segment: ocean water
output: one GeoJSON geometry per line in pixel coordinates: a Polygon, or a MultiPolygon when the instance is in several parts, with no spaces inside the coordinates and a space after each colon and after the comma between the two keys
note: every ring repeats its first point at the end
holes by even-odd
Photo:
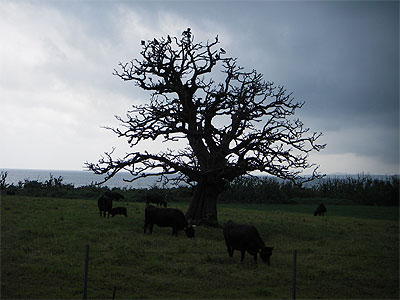
{"type": "MultiPolygon", "coordinates": [[[[26,180],[43,182],[50,179],[50,173],[54,178],[63,177],[63,184],[72,184],[76,187],[85,186],[89,185],[93,183],[100,182],[103,178],[102,176],[93,174],[92,172],[86,171],[53,170],[44,170],[22,169],[5,169],[1,168],[0,172],[7,172],[6,183],[11,184],[18,185],[18,182],[23,182],[26,180]]],[[[111,188],[115,187],[122,188],[150,188],[156,184],[160,187],[160,184],[156,182],[160,177],[148,177],[139,179],[131,183],[123,180],[132,178],[127,172],[120,172],[108,181],[101,185],[111,188]]]]}

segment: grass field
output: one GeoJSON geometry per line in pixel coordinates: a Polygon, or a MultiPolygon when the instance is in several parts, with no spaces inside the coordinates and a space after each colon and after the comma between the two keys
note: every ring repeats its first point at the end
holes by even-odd
{"type": "MultiPolygon", "coordinates": [[[[119,203],[118,206],[127,206],[128,218],[118,216],[108,219],[99,219],[96,201],[3,196],[1,200],[1,299],[20,298],[82,298],[85,255],[85,245],[90,244],[89,265],[88,298],[111,298],[116,286],[116,299],[191,298],[197,299],[268,298],[292,298],[293,250],[297,248],[297,298],[360,298],[399,299],[399,232],[398,207],[327,206],[328,212],[324,218],[311,216],[315,205],[255,205],[223,204],[218,207],[219,220],[222,225],[227,219],[255,225],[266,243],[275,247],[270,268],[260,262],[256,264],[247,253],[243,264],[237,251],[231,259],[227,253],[221,229],[196,227],[196,239],[188,239],[181,231],[178,237],[172,237],[170,229],[155,227],[153,235],[143,234],[144,203],[119,203]]],[[[186,210],[186,205],[170,203],[170,206],[186,210]]]]}

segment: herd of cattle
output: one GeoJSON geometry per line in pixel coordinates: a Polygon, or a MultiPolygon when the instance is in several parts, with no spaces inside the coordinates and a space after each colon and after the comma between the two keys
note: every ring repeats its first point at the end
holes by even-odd
{"type": "MultiPolygon", "coordinates": [[[[256,262],[258,253],[262,261],[270,266],[270,258],[274,247],[267,247],[254,226],[242,224],[236,224],[230,220],[223,226],[223,234],[229,256],[232,257],[235,249],[241,252],[241,261],[243,261],[245,256],[246,251],[253,256],[256,262]]],[[[195,225],[189,224],[183,212],[178,209],[172,208],[167,208],[167,202],[165,198],[159,195],[147,194],[146,199],[144,234],[148,228],[151,235],[155,224],[160,227],[168,227],[172,228],[172,235],[177,236],[178,231],[184,230],[188,238],[194,238],[195,233],[194,229],[195,225]],[[150,204],[153,203],[161,207],[156,207],[150,204]]],[[[111,213],[112,218],[118,214],[123,215],[127,218],[127,209],[124,207],[112,207],[113,200],[118,201],[125,197],[117,192],[107,191],[98,200],[98,205],[100,216],[105,218],[107,212],[107,219],[111,213]]],[[[314,212],[314,216],[323,216],[327,210],[325,206],[321,203],[314,212]]]]}

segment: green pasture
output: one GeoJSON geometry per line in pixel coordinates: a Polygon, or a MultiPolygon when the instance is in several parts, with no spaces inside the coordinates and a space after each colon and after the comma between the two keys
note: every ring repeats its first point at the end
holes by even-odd
{"type": "MultiPolygon", "coordinates": [[[[237,251],[231,259],[227,254],[221,228],[196,227],[196,239],[188,239],[181,231],[178,237],[172,237],[170,229],[155,227],[153,235],[143,234],[144,212],[144,203],[123,202],[116,205],[127,207],[129,217],[119,216],[108,219],[101,219],[98,214],[96,201],[24,197],[18,196],[1,196],[1,299],[35,299],[82,298],[86,243],[90,246],[89,265],[88,298],[110,299],[116,286],[116,299],[239,299],[292,298],[293,250],[297,249],[297,298],[376,299],[399,299],[399,236],[398,207],[327,205],[328,213],[323,218],[311,215],[316,205],[265,205],[221,204],[218,210],[221,225],[228,220],[255,225],[266,243],[275,247],[269,267],[259,261],[257,265],[247,253],[243,264],[237,251]]],[[[170,207],[177,207],[185,211],[187,204],[170,203],[170,207]]]]}
{"type": "MultiPolygon", "coordinates": [[[[350,205],[327,204],[328,209],[327,216],[333,217],[352,217],[366,219],[388,220],[392,220],[394,221],[399,220],[399,206],[382,206],[350,205]]],[[[275,212],[298,213],[296,214],[312,215],[314,211],[320,202],[327,203],[321,199],[321,201],[310,204],[246,204],[242,203],[228,204],[220,204],[219,207],[224,208],[236,208],[240,209],[264,211],[275,212]]]]}

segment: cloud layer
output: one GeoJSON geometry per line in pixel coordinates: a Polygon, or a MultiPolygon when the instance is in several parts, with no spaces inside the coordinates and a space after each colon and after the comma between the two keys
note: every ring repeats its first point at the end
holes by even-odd
{"type": "Polygon", "coordinates": [[[191,27],[198,41],[212,40],[218,33],[223,47],[247,69],[255,69],[264,74],[265,79],[285,86],[299,100],[306,100],[306,105],[298,115],[311,130],[324,132],[323,142],[329,143],[326,150],[312,156],[323,172],[374,173],[386,174],[399,173],[399,8],[398,2],[235,2],[226,5],[226,1],[214,2],[109,2],[105,1],[71,2],[13,2],[1,1],[0,6],[0,124],[2,139],[0,167],[10,168],[65,169],[81,169],[85,161],[97,161],[101,153],[116,145],[122,153],[130,150],[125,143],[100,125],[118,125],[113,115],[124,115],[132,104],[143,103],[149,99],[147,94],[131,84],[122,82],[111,74],[120,61],[125,62],[139,56],[141,39],[147,40],[169,34],[179,36],[183,29],[191,27]]]}

